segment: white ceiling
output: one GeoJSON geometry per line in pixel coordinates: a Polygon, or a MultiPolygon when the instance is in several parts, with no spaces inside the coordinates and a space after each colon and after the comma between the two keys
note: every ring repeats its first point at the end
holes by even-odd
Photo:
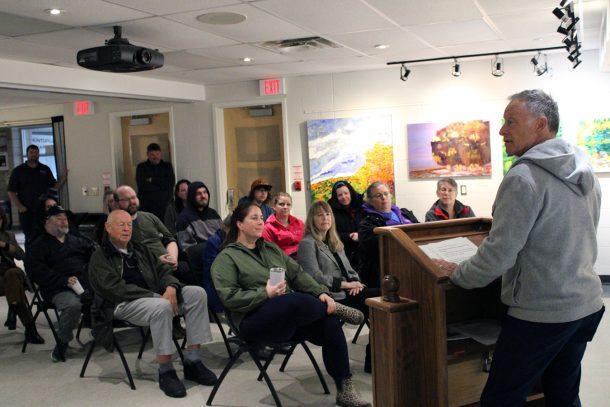
{"type": "MultiPolygon", "coordinates": [[[[129,74],[203,84],[214,84],[265,78],[381,68],[389,61],[421,59],[545,47],[561,46],[562,35],[555,31],[560,22],[551,12],[561,0],[178,0],[0,0],[0,58],[71,67],[76,67],[77,50],[103,45],[105,40],[112,37],[112,25],[122,25],[124,35],[133,44],[158,49],[165,54],[165,67],[152,71],[129,74]],[[311,36],[321,36],[340,45],[336,48],[289,53],[273,52],[260,46],[260,42],[290,39],[311,36]],[[246,20],[236,25],[210,25],[199,22],[196,18],[200,14],[221,11],[236,12],[246,16],[246,20]],[[51,8],[58,8],[65,11],[57,17],[44,12],[51,8]],[[384,43],[390,47],[381,51],[374,47],[384,43]],[[246,63],[240,60],[244,57],[252,57],[254,62],[246,63]]],[[[580,27],[584,49],[600,49],[600,28],[608,0],[575,0],[577,14],[582,16],[580,27]]],[[[0,107],[7,101],[0,94],[0,107]]]]}

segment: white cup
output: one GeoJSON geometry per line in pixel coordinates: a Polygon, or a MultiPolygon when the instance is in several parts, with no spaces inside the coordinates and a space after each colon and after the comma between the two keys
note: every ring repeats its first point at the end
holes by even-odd
{"type": "Polygon", "coordinates": [[[272,285],[276,285],[285,280],[285,269],[280,267],[272,267],[274,268],[270,268],[270,280],[272,285]]]}
{"type": "Polygon", "coordinates": [[[71,287],[74,292],[78,295],[80,295],[84,293],[84,289],[81,284],[77,279],[76,281],[71,287]]]}

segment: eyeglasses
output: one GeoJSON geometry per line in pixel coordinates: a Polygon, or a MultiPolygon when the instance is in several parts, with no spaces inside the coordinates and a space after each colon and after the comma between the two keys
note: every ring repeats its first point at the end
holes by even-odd
{"type": "Polygon", "coordinates": [[[456,192],[456,190],[455,189],[447,188],[442,188],[438,190],[440,191],[438,192],[441,192],[446,193],[444,192],[451,193],[456,192]]]}
{"type": "Polygon", "coordinates": [[[392,195],[388,192],[382,192],[384,193],[379,193],[372,195],[372,198],[375,199],[381,199],[383,197],[388,197],[392,195]]]}

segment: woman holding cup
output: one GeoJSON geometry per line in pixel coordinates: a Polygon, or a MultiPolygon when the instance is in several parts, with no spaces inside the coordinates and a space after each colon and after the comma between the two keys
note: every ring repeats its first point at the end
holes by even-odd
{"type": "MultiPolygon", "coordinates": [[[[366,298],[381,296],[379,288],[369,288],[362,284],[357,273],[353,268],[345,255],[344,246],[337,234],[333,212],[330,205],[323,201],[316,201],[310,207],[305,224],[305,235],[299,246],[298,253],[298,261],[305,271],[311,275],[318,283],[323,284],[330,289],[330,293],[334,300],[348,306],[358,309],[368,316],[368,307],[365,303],[366,298]]],[[[367,344],[364,371],[371,373],[370,346],[367,344]]]]}
{"type": "MultiPolygon", "coordinates": [[[[354,324],[360,324],[365,316],[359,311],[335,302],[329,294],[328,288],[318,283],[277,246],[262,239],[264,225],[262,211],[253,201],[238,206],[233,213],[224,248],[212,264],[212,276],[218,295],[224,306],[230,313],[243,338],[250,341],[262,343],[304,339],[322,347],[323,358],[326,369],[337,385],[336,403],[341,406],[360,407],[370,406],[369,402],[363,401],[355,388],[351,376],[347,347],[340,320],[354,324]],[[280,282],[272,285],[270,268],[284,268],[285,278],[276,275],[272,278],[280,282]]],[[[281,269],[273,272],[281,274],[281,269]]]]}

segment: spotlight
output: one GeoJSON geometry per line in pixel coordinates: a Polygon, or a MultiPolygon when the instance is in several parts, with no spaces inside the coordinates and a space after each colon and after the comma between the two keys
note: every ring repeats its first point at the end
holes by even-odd
{"type": "Polygon", "coordinates": [[[400,70],[400,78],[402,81],[406,81],[411,71],[403,64],[402,63],[400,70]]]}
{"type": "Polygon", "coordinates": [[[573,69],[574,69],[581,63],[581,59],[580,61],[577,57],[573,62],[572,60],[573,65],[573,69]]]}
{"type": "Polygon", "coordinates": [[[541,52],[537,52],[539,53],[530,60],[530,61],[534,68],[534,72],[537,76],[541,76],[545,74],[550,74],[550,69],[547,63],[546,59],[546,55],[542,55],[541,52]],[[541,63],[541,57],[544,56],[544,63],[541,63]]]}
{"type": "Polygon", "coordinates": [[[458,63],[457,59],[454,59],[454,64],[452,68],[452,74],[454,77],[458,77],[461,76],[460,64],[458,63]]]}
{"type": "Polygon", "coordinates": [[[500,77],[504,74],[504,70],[503,59],[496,55],[494,59],[493,61],[492,59],[492,72],[491,70],[492,75],[496,77],[500,77]]]}

